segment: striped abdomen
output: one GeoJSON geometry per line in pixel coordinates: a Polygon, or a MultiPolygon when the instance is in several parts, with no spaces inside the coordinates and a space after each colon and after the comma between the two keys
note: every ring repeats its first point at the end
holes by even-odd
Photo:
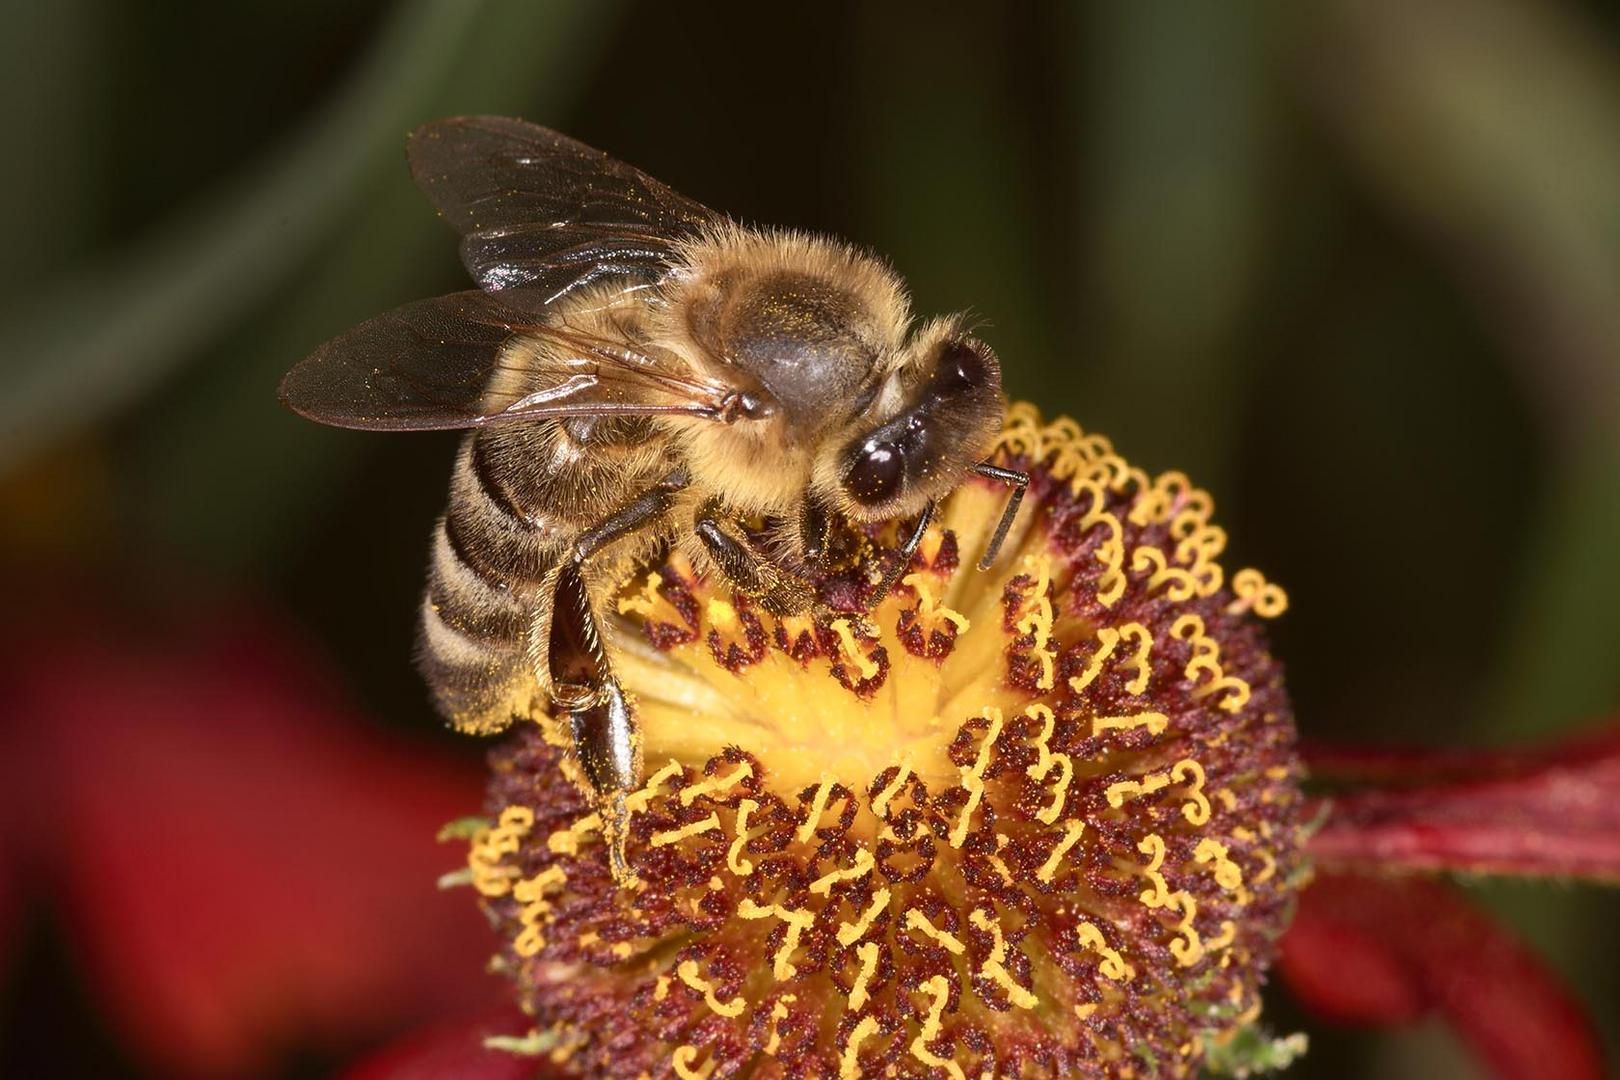
{"type": "Polygon", "coordinates": [[[663,440],[646,419],[593,420],[545,420],[486,428],[467,435],[456,458],[447,510],[434,530],[427,586],[422,605],[418,663],[441,713],[460,729],[484,732],[497,730],[532,707],[539,685],[529,659],[530,626],[545,612],[544,579],[580,534],[648,485],[668,466],[661,452],[663,440]]]}

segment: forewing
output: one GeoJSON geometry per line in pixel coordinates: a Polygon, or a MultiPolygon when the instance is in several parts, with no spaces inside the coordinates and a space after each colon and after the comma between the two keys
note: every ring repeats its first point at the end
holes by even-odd
{"type": "Polygon", "coordinates": [[[430,123],[411,134],[406,148],[414,178],[445,218],[463,235],[462,259],[479,286],[492,292],[509,292],[507,304],[534,311],[589,283],[615,277],[644,282],[657,280],[671,266],[674,244],[720,218],[713,211],[677,193],[641,171],[587,145],[540,126],[502,117],[460,117],[430,123]]]}
{"type": "Polygon", "coordinates": [[[282,401],[300,415],[328,425],[371,430],[421,430],[467,428],[500,421],[551,416],[644,415],[674,413],[722,418],[737,389],[698,378],[671,362],[659,362],[621,344],[550,326],[481,292],[471,291],[411,303],[363,323],[320,346],[285,377],[279,390],[282,401]],[[523,336],[547,339],[545,354],[512,347],[523,336]]]}

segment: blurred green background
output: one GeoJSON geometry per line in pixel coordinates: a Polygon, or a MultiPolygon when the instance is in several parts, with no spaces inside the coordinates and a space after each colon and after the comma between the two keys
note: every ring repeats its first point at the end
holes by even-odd
{"type": "MultiPolygon", "coordinates": [[[[403,300],[465,287],[452,236],[411,185],[402,158],[404,131],[441,114],[517,114],[567,131],[742,219],[836,233],[887,254],[911,284],[919,313],[971,309],[1003,359],[1011,392],[1103,432],[1148,469],[1183,468],[1215,493],[1235,564],[1257,564],[1289,589],[1294,606],[1274,631],[1308,738],[1472,746],[1549,738],[1612,714],[1620,699],[1620,23],[1613,4],[1477,0],[951,5],[262,0],[221,4],[56,0],[9,6],[0,48],[6,152],[0,256],[0,589],[10,580],[115,576],[126,604],[162,606],[191,591],[252,591],[295,613],[377,715],[414,732],[436,727],[408,658],[428,527],[443,501],[453,437],[365,435],[314,428],[276,406],[278,377],[322,339],[403,300]]],[[[1470,890],[1539,946],[1600,1018],[1614,1056],[1620,987],[1613,897],[1577,888],[1478,885],[1470,890]]],[[[1438,1029],[1374,1035],[1312,1030],[1316,1048],[1297,1076],[1463,1076],[1471,1066],[1438,1029]]],[[[59,945],[27,948],[0,1020],[0,1053],[39,1030],[96,1030],[59,945]]],[[[79,1050],[85,1076],[130,1067],[92,1037],[79,1050]]],[[[445,736],[445,754],[475,752],[445,736]]]]}

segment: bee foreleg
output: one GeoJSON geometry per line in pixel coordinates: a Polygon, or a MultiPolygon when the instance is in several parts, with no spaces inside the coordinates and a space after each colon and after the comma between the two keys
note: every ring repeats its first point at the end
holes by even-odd
{"type": "Polygon", "coordinates": [[[1010,485],[1012,491],[999,522],[977,565],[980,571],[988,570],[995,560],[1014,520],[1029,482],[1029,474],[982,462],[974,465],[974,470],[978,475],[1010,485]]]}
{"type": "Polygon", "coordinates": [[[894,559],[875,592],[864,601],[868,609],[875,607],[886,597],[908,568],[915,553],[933,518],[935,511],[935,502],[930,500],[923,508],[905,542],[896,550],[894,559]]]}
{"type": "Polygon", "coordinates": [[[815,592],[809,582],[778,565],[726,531],[718,518],[718,503],[712,500],[698,512],[694,522],[694,530],[714,563],[737,591],[757,600],[773,615],[793,615],[809,610],[815,602],[815,592]]]}

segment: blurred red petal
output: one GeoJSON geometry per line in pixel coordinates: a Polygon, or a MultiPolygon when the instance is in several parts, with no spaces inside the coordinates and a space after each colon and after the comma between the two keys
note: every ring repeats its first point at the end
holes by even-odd
{"type": "Polygon", "coordinates": [[[1620,751],[1620,726],[1606,726],[1552,745],[1513,749],[1492,749],[1400,747],[1330,744],[1305,740],[1300,750],[1313,779],[1332,783],[1399,787],[1516,777],[1542,769],[1571,764],[1593,757],[1611,757],[1620,751]]]}
{"type": "Polygon", "coordinates": [[[343,1075],[343,1080],[528,1080],[566,1076],[545,1060],[519,1056],[506,1051],[486,1049],[483,1044],[486,1038],[499,1035],[520,1037],[531,1029],[532,1021],[513,1007],[471,1019],[436,1025],[396,1042],[343,1075]]]}
{"type": "Polygon", "coordinates": [[[260,621],[226,617],[160,642],[117,639],[100,628],[41,635],[9,650],[8,712],[23,732],[31,816],[24,831],[43,866],[64,892],[75,939],[99,994],[132,1043],[166,1072],[230,1076],[266,1068],[287,1046],[340,1045],[453,1009],[491,1000],[499,988],[481,971],[489,936],[468,896],[437,892],[434,879],[459,862],[459,852],[434,843],[437,827],[481,803],[478,772],[454,767],[362,724],[306,658],[260,621]]]}
{"type": "Polygon", "coordinates": [[[1327,822],[1310,843],[1318,865],[1348,869],[1459,870],[1484,873],[1568,877],[1620,882],[1620,731],[1608,730],[1509,764],[1504,754],[1482,756],[1492,776],[1404,790],[1369,790],[1334,797],[1327,822]]]}
{"type": "Polygon", "coordinates": [[[1324,874],[1302,895],[1295,921],[1283,940],[1279,971],[1302,1003],[1325,1019],[1341,1023],[1398,1024],[1415,1020],[1433,1009],[1443,1015],[1499,1077],[1509,1080],[1552,1077],[1575,1080],[1605,1076],[1599,1042],[1582,1010],[1541,962],[1506,932],[1443,884],[1420,878],[1376,879],[1354,875],[1324,874]]]}

